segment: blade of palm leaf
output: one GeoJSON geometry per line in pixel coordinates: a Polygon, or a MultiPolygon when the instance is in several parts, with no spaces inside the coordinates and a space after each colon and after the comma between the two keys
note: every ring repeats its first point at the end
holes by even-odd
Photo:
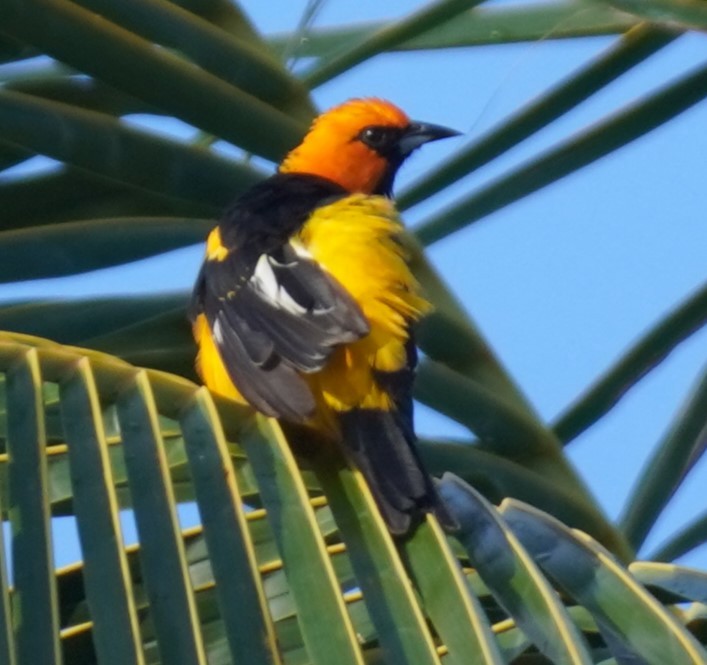
{"type": "Polygon", "coordinates": [[[653,22],[677,25],[700,30],[707,30],[707,8],[703,2],[695,0],[608,0],[609,4],[622,11],[636,15],[653,22]]]}
{"type": "Polygon", "coordinates": [[[440,661],[412,586],[390,535],[379,513],[369,489],[360,472],[350,469],[337,451],[331,450],[316,457],[311,462],[324,491],[345,544],[372,621],[388,662],[410,665],[439,665],[440,661]]]}
{"type": "Polygon", "coordinates": [[[146,373],[142,371],[136,375],[133,382],[123,388],[117,403],[119,421],[137,530],[141,544],[140,553],[141,567],[150,604],[149,612],[154,625],[161,658],[171,665],[206,665],[206,657],[192,588],[187,566],[168,465],[159,428],[157,410],[146,373]]]}
{"type": "Polygon", "coordinates": [[[136,320],[123,327],[116,326],[114,330],[98,336],[87,338],[80,341],[100,350],[106,351],[105,347],[121,348],[125,352],[135,351],[145,349],[145,341],[137,338],[141,335],[152,335],[153,339],[149,340],[149,345],[153,344],[158,348],[162,345],[172,347],[180,346],[191,347],[190,355],[195,357],[196,349],[191,332],[191,328],[187,315],[187,300],[181,292],[166,301],[164,308],[156,309],[147,316],[136,320]]]}
{"type": "MultiPolygon", "coordinates": [[[[71,503],[73,492],[70,479],[69,464],[66,445],[61,444],[48,447],[50,488],[48,495],[52,516],[73,515],[73,507],[71,503]]],[[[119,439],[112,439],[107,441],[108,445],[108,455],[116,487],[117,499],[121,508],[129,508],[133,505],[126,489],[127,481],[124,458],[119,439]]],[[[166,453],[170,470],[176,474],[178,470],[185,467],[186,459],[181,446],[181,439],[173,435],[168,437],[169,444],[166,449],[166,453]]],[[[0,455],[0,465],[6,464],[5,456],[0,455]]],[[[5,470],[0,466],[0,472],[5,470]]]]}
{"type": "Polygon", "coordinates": [[[706,511],[690,522],[658,547],[648,558],[651,560],[668,562],[678,558],[707,542],[707,511],[706,511]]]}
{"type": "MultiPolygon", "coordinates": [[[[102,198],[107,194],[117,191],[121,186],[116,183],[110,183],[105,180],[92,182],[87,179],[83,180],[76,169],[70,174],[68,168],[52,166],[48,173],[28,174],[20,178],[12,178],[0,183],[0,201],[4,214],[0,223],[2,230],[9,230],[41,224],[55,223],[66,219],[66,214],[73,210],[76,205],[88,199],[102,198]]],[[[28,151],[28,156],[35,154],[28,151]]]]}
{"type": "Polygon", "coordinates": [[[186,313],[186,309],[183,305],[174,309],[91,339],[80,340],[80,343],[104,352],[119,356],[132,364],[170,372],[199,382],[195,368],[196,350],[186,313]]]}
{"type": "Polygon", "coordinates": [[[564,1],[558,2],[536,2],[511,6],[482,6],[459,16],[453,21],[421,34],[397,47],[401,50],[494,44],[505,44],[510,42],[547,40],[593,36],[622,33],[635,26],[638,22],[635,18],[605,6],[574,0],[564,1]]]}
{"type": "MultiPolygon", "coordinates": [[[[223,623],[218,616],[218,611],[213,588],[200,590],[196,595],[201,630],[204,638],[204,651],[209,665],[216,663],[223,663],[229,665],[233,662],[230,657],[223,623]]],[[[154,629],[149,617],[143,624],[143,645],[146,661],[151,664],[160,665],[167,662],[162,657],[154,629]]]]}
{"type": "Polygon", "coordinates": [[[0,329],[48,338],[64,343],[78,345],[94,338],[112,334],[116,331],[167,313],[181,312],[181,316],[184,317],[186,298],[184,293],[170,295],[166,294],[157,296],[84,299],[73,301],[33,301],[26,303],[12,304],[0,307],[0,329]]]}
{"type": "MultiPolygon", "coordinates": [[[[264,579],[269,601],[274,604],[277,597],[289,595],[289,588],[284,573],[282,560],[278,559],[272,531],[269,527],[264,510],[246,513],[248,537],[254,548],[258,572],[264,579]]],[[[215,572],[213,568],[213,556],[204,537],[204,529],[200,524],[181,531],[191,578],[197,595],[216,586],[215,572]]],[[[83,587],[83,562],[78,562],[57,570],[57,576],[62,600],[63,624],[69,626],[83,625],[89,617],[85,604],[85,591],[83,587]]],[[[148,604],[143,588],[142,572],[139,562],[140,543],[133,543],[125,548],[132,577],[137,611],[147,610],[148,604]]],[[[345,584],[354,580],[347,561],[341,555],[344,551],[339,543],[326,548],[345,584]]],[[[274,620],[278,621],[297,614],[291,599],[285,602],[278,601],[278,607],[271,607],[274,620]]],[[[332,537],[336,531],[335,527],[326,529],[325,536],[332,537]]],[[[241,596],[236,596],[228,599],[236,604],[241,596]]],[[[224,538],[224,534],[218,534],[219,542],[224,538]]],[[[318,517],[320,512],[326,509],[319,507],[317,511],[318,517]]],[[[213,616],[221,616],[216,608],[213,616]]]]}
{"type": "MultiPolygon", "coordinates": [[[[132,217],[137,216],[197,218],[196,219],[210,219],[213,227],[223,211],[223,207],[217,202],[213,204],[190,202],[146,191],[120,182],[113,192],[107,192],[104,196],[95,198],[87,196],[72,208],[56,212],[54,223],[65,223],[69,221],[92,219],[99,217],[132,217]]],[[[224,194],[230,200],[234,193],[240,192],[242,185],[235,180],[232,184],[232,195],[224,194]]],[[[34,220],[39,223],[51,221],[52,213],[48,211],[42,219],[34,220]]]]}
{"type": "Polygon", "coordinates": [[[0,20],[4,20],[4,30],[40,48],[53,57],[162,109],[197,127],[234,143],[253,153],[275,161],[299,141],[305,126],[263,102],[163,49],[156,49],[153,44],[67,0],[30,0],[0,4],[0,20]],[[35,21],[38,14],[42,15],[43,21],[35,21]]]}
{"type": "Polygon", "coordinates": [[[92,640],[92,634],[89,623],[83,630],[82,627],[73,627],[63,630],[61,634],[64,657],[66,662],[77,665],[93,665],[97,662],[95,651],[92,640]]]}
{"type": "Polygon", "coordinates": [[[134,350],[122,350],[111,347],[98,347],[104,350],[117,355],[133,365],[176,375],[192,381],[200,381],[195,368],[195,356],[193,344],[177,344],[166,347],[134,350]]]}
{"type": "MultiPolygon", "coordinates": [[[[62,345],[47,339],[24,334],[0,330],[0,361],[4,360],[20,347],[32,347],[38,350],[43,373],[47,375],[49,381],[60,382],[69,369],[82,364],[85,359],[91,366],[91,379],[104,400],[116,399],[120,386],[125,382],[130,381],[139,369],[116,357],[91,349],[62,345]]],[[[169,375],[159,371],[148,370],[151,384],[161,413],[163,417],[177,420],[184,405],[190,398],[195,388],[195,384],[181,377],[169,375]]],[[[229,400],[220,400],[216,403],[226,410],[227,420],[232,427],[240,428],[243,411],[250,412],[229,400]]],[[[105,444],[105,436],[102,436],[100,442],[105,444]]],[[[103,425],[100,431],[103,435],[103,425]]]]}
{"type": "Polygon", "coordinates": [[[542,426],[518,408],[499,398],[482,384],[465,377],[440,363],[425,358],[418,367],[414,391],[414,398],[465,426],[480,438],[483,443],[500,455],[515,458],[522,457],[531,452],[536,456],[550,455],[557,457],[548,442],[548,438],[542,426]]]}
{"type": "Polygon", "coordinates": [[[34,56],[37,53],[32,49],[18,40],[0,31],[0,64],[20,60],[34,56]]]}
{"type": "Polygon", "coordinates": [[[564,523],[585,530],[602,543],[611,543],[614,536],[612,527],[604,521],[597,520],[596,515],[576,493],[548,482],[546,477],[524,467],[515,460],[505,459],[467,442],[453,443],[427,440],[423,438],[419,442],[419,448],[428,469],[434,475],[440,476],[451,470],[494,503],[508,497],[529,503],[554,516],[564,523]]]}
{"type": "Polygon", "coordinates": [[[704,646],[707,642],[707,631],[705,631],[705,620],[707,620],[707,607],[702,603],[691,603],[686,607],[676,606],[674,610],[680,621],[700,642],[704,646]]]}
{"type": "MultiPolygon", "coordinates": [[[[216,605],[211,588],[197,591],[201,624],[209,665],[223,664],[230,665],[234,662],[228,646],[228,636],[223,622],[215,609],[216,605]]],[[[91,642],[93,625],[88,622],[66,628],[61,631],[62,643],[66,661],[74,665],[94,665],[97,661],[91,642]]],[[[278,645],[288,665],[295,663],[305,664],[311,662],[304,647],[294,615],[277,620],[278,645]]],[[[150,633],[144,643],[147,663],[161,663],[157,644],[150,633]]],[[[249,655],[248,663],[261,663],[252,657],[254,652],[241,652],[249,655]]],[[[356,614],[363,605],[359,601],[352,609],[352,614],[356,614]]],[[[144,631],[148,633],[150,627],[146,626],[144,631]]]]}
{"type": "Polygon", "coordinates": [[[470,196],[465,197],[423,222],[414,229],[415,235],[425,245],[431,244],[576,171],[658,127],[702,100],[707,94],[707,67],[701,67],[677,81],[613,114],[540,156],[523,164],[507,175],[492,182],[470,196]]]}
{"type": "MultiPolygon", "coordinates": [[[[638,19],[608,7],[569,0],[557,2],[537,2],[515,6],[482,6],[456,16],[453,20],[444,23],[410,39],[393,45],[387,50],[398,51],[424,50],[516,42],[561,39],[623,33],[638,24],[638,19]]],[[[349,26],[313,29],[307,32],[307,39],[299,46],[302,57],[327,57],[343,47],[363,41],[365,37],[384,27],[385,22],[372,22],[349,26]]],[[[268,41],[276,51],[283,53],[286,45],[292,38],[292,34],[277,34],[268,37],[268,41]]]]}
{"type": "Polygon", "coordinates": [[[119,91],[95,79],[70,77],[62,77],[52,76],[45,79],[21,79],[3,86],[7,89],[80,107],[117,116],[140,113],[161,114],[160,110],[136,98],[119,91]]]}
{"type": "Polygon", "coordinates": [[[265,55],[275,59],[275,55],[258,31],[246,13],[241,9],[239,5],[228,0],[180,0],[179,5],[224,30],[242,42],[258,48],[265,55]]]}
{"type": "Polygon", "coordinates": [[[161,217],[127,217],[116,218],[90,219],[67,223],[36,226],[31,228],[0,232],[0,251],[7,259],[0,264],[0,283],[73,275],[138,260],[204,241],[214,224],[212,219],[161,217]]]}
{"type": "Polygon", "coordinates": [[[27,60],[0,65],[0,82],[6,85],[12,85],[16,83],[28,83],[36,81],[44,81],[55,80],[76,75],[78,72],[74,69],[59,61],[48,58],[35,57],[27,60]]]}
{"type": "MultiPolygon", "coordinates": [[[[216,598],[217,587],[211,574],[210,557],[202,547],[196,557],[192,556],[193,549],[190,545],[188,551],[191,575],[193,579],[203,637],[210,665],[221,662],[230,665],[234,662],[228,646],[230,636],[221,615],[216,598]]],[[[296,620],[296,610],[292,603],[288,585],[280,562],[272,561],[260,566],[277,631],[277,646],[288,663],[309,661],[296,620]]],[[[91,665],[97,661],[90,642],[93,623],[81,620],[81,566],[77,565],[58,571],[63,597],[72,590],[78,591],[76,598],[78,605],[74,610],[75,618],[60,632],[66,661],[74,665],[91,665]]],[[[138,612],[146,612],[148,607],[137,561],[140,549],[136,546],[129,546],[126,551],[134,576],[134,593],[138,612]]],[[[371,629],[361,599],[350,601],[348,607],[356,624],[357,634],[366,639],[371,638],[371,629]]],[[[151,625],[143,622],[143,641],[148,662],[156,660],[159,655],[151,625]]],[[[251,619],[244,611],[245,605],[238,596],[229,599],[238,611],[237,620],[243,625],[252,625],[251,619]]],[[[248,654],[248,662],[261,663],[271,662],[270,657],[274,654],[267,654],[266,660],[258,660],[256,655],[264,645],[257,645],[256,650],[239,651],[238,655],[248,654]]],[[[198,529],[194,528],[184,533],[185,543],[200,537],[198,529]]],[[[227,573],[233,578],[233,565],[227,573]]]]}
{"type": "Polygon", "coordinates": [[[257,414],[254,427],[242,432],[239,441],[247,454],[258,482],[262,500],[284,563],[287,577],[297,609],[299,624],[311,662],[324,665],[332,662],[362,665],[363,660],[350,619],[343,601],[337,580],[296,463],[282,432],[275,422],[257,414]],[[322,622],[321,617],[328,617],[328,622],[322,622]]]}
{"type": "Polygon", "coordinates": [[[581,532],[571,530],[547,515],[531,507],[512,500],[506,500],[501,506],[501,513],[523,545],[531,554],[542,569],[592,614],[608,644],[617,657],[638,658],[652,665],[700,664],[705,662],[707,654],[691,634],[615,561],[602,547],[581,532]]]}
{"type": "MultiPolygon", "coordinates": [[[[565,608],[571,618],[574,625],[581,633],[584,639],[589,645],[592,661],[597,663],[601,662],[607,665],[617,665],[621,663],[625,665],[640,663],[646,665],[645,661],[638,659],[635,654],[623,646],[620,640],[605,627],[601,630],[594,618],[585,608],[579,605],[573,605],[565,608]],[[613,654],[615,658],[604,660],[613,654]]],[[[517,660],[518,665],[526,664],[531,665],[550,662],[532,651],[520,654],[517,660]]],[[[513,633],[520,629],[512,627],[509,635],[505,632],[500,635],[505,636],[512,647],[519,639],[513,640],[513,633]]],[[[513,659],[524,649],[521,641],[519,646],[510,652],[513,659]]],[[[503,622],[497,627],[507,630],[503,622]]]]}
{"type": "Polygon", "coordinates": [[[0,175],[3,175],[2,172],[28,159],[34,154],[30,151],[15,145],[11,142],[7,141],[0,141],[0,175]]]}
{"type": "Polygon", "coordinates": [[[681,34],[676,31],[660,30],[649,24],[641,24],[631,30],[602,54],[561,82],[516,112],[498,126],[426,174],[423,180],[414,183],[397,197],[398,204],[403,210],[415,205],[503,154],[574,108],[623,74],[675,40],[681,34]]]}
{"type": "Polygon", "coordinates": [[[195,395],[191,406],[185,409],[181,422],[205,535],[221,613],[225,624],[232,657],[237,663],[239,655],[247,653],[254,662],[277,664],[281,662],[276,644],[274,629],[267,605],[255,557],[254,545],[249,534],[238,486],[219,421],[208,393],[203,387],[195,395]]]}
{"type": "MultiPolygon", "coordinates": [[[[297,610],[292,600],[284,570],[280,569],[275,572],[264,572],[264,580],[268,595],[268,599],[277,631],[277,642],[284,660],[288,664],[294,659],[298,662],[311,662],[307,652],[297,620],[297,610]]],[[[364,605],[359,595],[355,600],[347,600],[347,607],[355,626],[358,641],[363,644],[376,638],[366,613],[364,605]]]]}
{"type": "Polygon", "coordinates": [[[650,371],[656,367],[683,341],[707,323],[707,284],[682,303],[645,334],[608,370],[571,405],[558,418],[552,428],[559,439],[566,445],[612,409],[627,392],[650,371]]]}
{"type": "MultiPolygon", "coordinates": [[[[261,565],[260,570],[264,573],[270,609],[277,626],[278,642],[282,647],[285,660],[289,662],[290,654],[284,652],[296,644],[306,652],[300,629],[297,624],[297,609],[290,592],[282,562],[276,559],[261,565]],[[285,644],[285,629],[291,637],[292,644],[285,644]],[[286,629],[285,624],[291,624],[286,629]]],[[[359,591],[353,590],[343,593],[343,598],[353,625],[357,640],[362,649],[376,639],[375,631],[359,591]]],[[[343,546],[339,543],[327,547],[341,588],[350,588],[355,585],[355,579],[343,546]]],[[[335,538],[336,528],[324,535],[335,538]]],[[[273,535],[269,529],[268,535],[272,542],[273,535]]]]}
{"type": "Polygon", "coordinates": [[[471,592],[464,577],[459,563],[452,553],[445,536],[435,518],[428,514],[425,522],[420,525],[411,537],[404,540],[400,545],[401,554],[412,576],[421,598],[423,607],[448,651],[444,661],[450,665],[464,665],[473,654],[474,662],[486,665],[500,665],[504,662],[488,621],[479,602],[471,592]]]}
{"type": "Polygon", "coordinates": [[[127,126],[111,116],[11,91],[0,91],[0,135],[37,152],[116,180],[181,199],[201,201],[211,206],[224,205],[236,194],[262,179],[263,175],[250,167],[215,155],[195,146],[187,146],[127,126]],[[61,127],[61,132],[57,132],[57,122],[61,127]]]}
{"type": "Polygon", "coordinates": [[[660,515],[683,481],[704,452],[707,442],[707,372],[703,372],[687,400],[670,426],[668,431],[656,448],[639,475],[637,483],[630,493],[619,521],[620,528],[637,550],[641,547],[660,515]]]}
{"type": "Polygon", "coordinates": [[[679,596],[686,600],[707,604],[707,572],[667,563],[658,563],[651,561],[639,561],[631,564],[628,569],[634,577],[645,586],[655,587],[679,596]]]}
{"type": "Polygon", "coordinates": [[[9,515],[12,527],[12,544],[14,588],[13,596],[16,658],[18,663],[61,663],[61,649],[59,639],[59,615],[58,596],[54,576],[54,566],[48,493],[48,476],[41,374],[36,350],[32,349],[18,355],[15,361],[7,368],[6,381],[8,415],[7,420],[8,453],[9,515]]]}
{"type": "Polygon", "coordinates": [[[204,69],[236,87],[295,117],[308,122],[316,112],[305,87],[285,70],[276,60],[264,53],[262,49],[237,40],[224,31],[205,20],[167,0],[127,0],[117,3],[106,0],[81,0],[78,4],[101,15],[136,34],[163,46],[177,50],[204,69]]]}
{"type": "MultiPolygon", "coordinates": [[[[216,217],[222,209],[217,203],[197,203],[149,191],[139,186],[117,181],[82,170],[55,164],[47,172],[34,174],[0,183],[0,207],[4,213],[0,225],[3,230],[9,230],[104,216],[131,216],[135,215],[209,217],[216,217]]],[[[238,188],[237,180],[231,186],[238,188]]]]}
{"type": "Polygon", "coordinates": [[[438,0],[427,5],[399,21],[391,22],[384,25],[372,35],[342,52],[328,55],[300,77],[309,89],[316,88],[342,73],[392,47],[455,17],[462,12],[475,6],[484,0],[438,0]]]}
{"type": "Polygon", "coordinates": [[[80,540],[85,561],[84,566],[85,581],[90,610],[94,623],[94,640],[97,654],[102,663],[121,665],[140,665],[144,662],[136,612],[122,539],[113,479],[109,464],[100,411],[98,393],[88,358],[83,358],[77,362],[72,359],[64,369],[67,373],[60,385],[62,415],[68,444],[75,507],[80,540]]]}
{"type": "Polygon", "coordinates": [[[498,514],[497,510],[470,486],[452,474],[446,474],[439,486],[442,495],[460,524],[461,530],[456,536],[469,555],[471,563],[497,599],[524,632],[550,661],[557,664],[588,665],[593,662],[586,645],[555,592],[498,514]]]}
{"type": "MultiPolygon", "coordinates": [[[[503,652],[506,661],[515,665],[522,665],[522,661],[525,656],[524,652],[533,644],[530,641],[520,629],[514,626],[513,621],[504,621],[501,626],[494,626],[497,638],[503,652]]],[[[534,654],[538,655],[539,659],[544,659],[542,655],[534,654]]],[[[539,665],[544,665],[541,660],[539,665]]]]}
{"type": "Polygon", "coordinates": [[[580,605],[576,604],[574,605],[565,605],[567,611],[570,615],[577,628],[581,630],[584,635],[588,637],[599,635],[599,628],[596,621],[589,611],[580,605]]]}

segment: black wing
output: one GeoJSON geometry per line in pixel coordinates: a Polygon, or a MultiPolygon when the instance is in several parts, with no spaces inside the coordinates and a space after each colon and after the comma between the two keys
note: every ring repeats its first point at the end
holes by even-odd
{"type": "MultiPolygon", "coordinates": [[[[193,292],[192,319],[201,312],[206,316],[215,342],[233,383],[247,401],[266,414],[301,423],[311,415],[315,407],[314,399],[302,375],[320,370],[326,363],[333,349],[338,345],[355,341],[368,333],[369,326],[358,305],[336,280],[330,276],[302,250],[283,239],[278,243],[277,238],[282,232],[261,233],[253,243],[242,230],[230,236],[241,241],[223,261],[205,261],[193,292]]],[[[251,205],[246,210],[233,208],[230,220],[247,217],[252,224],[254,213],[251,205]]],[[[263,213],[272,221],[274,213],[271,207],[263,213]]],[[[287,222],[291,230],[292,220],[288,218],[287,222]]]]}

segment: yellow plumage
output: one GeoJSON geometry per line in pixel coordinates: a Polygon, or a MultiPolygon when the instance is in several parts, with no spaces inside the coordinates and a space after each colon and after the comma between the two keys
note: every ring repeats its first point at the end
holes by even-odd
{"type": "MultiPolygon", "coordinates": [[[[347,411],[355,407],[388,409],[392,407],[390,396],[379,388],[375,380],[375,371],[393,372],[404,367],[406,362],[405,344],[408,338],[407,325],[427,312],[430,306],[419,294],[419,286],[407,265],[404,250],[398,239],[403,229],[398,213],[389,199],[379,196],[355,194],[316,209],[293,239],[293,243],[309,253],[315,261],[340,283],[359,305],[370,325],[370,333],[359,341],[336,348],[324,369],[306,377],[320,409],[313,419],[319,427],[333,428],[333,420],[326,411],[347,411]]],[[[215,392],[239,401],[245,402],[231,381],[219,355],[205,317],[201,314],[194,324],[194,333],[200,348],[198,363],[204,382],[215,392]]],[[[209,239],[207,254],[213,260],[222,260],[224,249],[215,233],[209,239]]]]}
{"type": "Polygon", "coordinates": [[[257,410],[293,425],[306,425],[346,451],[348,462],[364,475],[391,533],[401,536],[433,512],[448,529],[457,527],[417,454],[412,416],[412,383],[416,359],[412,324],[429,309],[406,262],[401,222],[390,198],[396,171],[410,154],[425,143],[456,135],[446,127],[414,121],[389,101],[370,99],[353,99],[319,116],[303,139],[285,158],[275,174],[244,193],[226,212],[208,239],[206,258],[196,282],[190,314],[199,348],[198,371],[212,391],[251,405],[257,410]]]}
{"type": "Polygon", "coordinates": [[[390,409],[390,397],[377,387],[373,370],[395,371],[404,367],[406,361],[405,344],[408,338],[407,324],[423,315],[430,306],[419,294],[419,286],[406,263],[404,250],[398,239],[403,229],[398,213],[390,200],[380,196],[355,194],[315,210],[298,235],[298,240],[317,262],[339,282],[360,306],[370,326],[370,334],[358,341],[336,349],[326,367],[309,379],[315,394],[321,395],[325,404],[336,411],[345,411],[355,407],[390,409]]]}

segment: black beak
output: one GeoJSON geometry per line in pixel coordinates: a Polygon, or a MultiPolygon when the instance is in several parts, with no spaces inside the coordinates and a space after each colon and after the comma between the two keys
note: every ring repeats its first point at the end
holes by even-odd
{"type": "Polygon", "coordinates": [[[457,136],[462,133],[443,126],[427,123],[412,121],[399,140],[399,147],[402,154],[407,155],[417,148],[426,143],[446,138],[457,136]]]}

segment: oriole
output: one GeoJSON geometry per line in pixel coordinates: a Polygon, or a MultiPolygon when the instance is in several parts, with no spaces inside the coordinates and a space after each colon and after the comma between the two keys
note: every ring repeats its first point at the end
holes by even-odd
{"type": "Polygon", "coordinates": [[[448,128],[412,121],[395,105],[380,99],[353,99],[317,117],[302,143],[286,156],[277,173],[244,194],[228,210],[208,237],[205,259],[196,282],[191,309],[192,326],[199,350],[196,368],[211,391],[247,403],[267,415],[302,424],[343,443],[355,467],[364,475],[391,533],[404,535],[425,512],[433,511],[447,527],[454,524],[417,455],[413,428],[411,387],[417,358],[411,325],[429,309],[406,263],[405,253],[398,239],[403,227],[390,196],[395,173],[408,155],[422,144],[458,134],[448,128]]]}

